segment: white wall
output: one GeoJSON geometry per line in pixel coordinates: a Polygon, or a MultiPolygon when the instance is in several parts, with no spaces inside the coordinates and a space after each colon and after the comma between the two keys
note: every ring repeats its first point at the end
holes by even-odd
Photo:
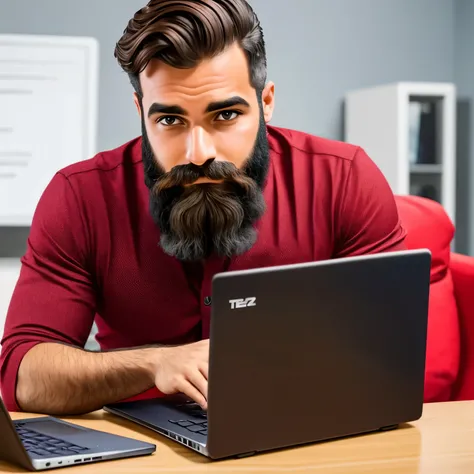
{"type": "Polygon", "coordinates": [[[0,259],[0,340],[3,334],[5,319],[12,293],[20,272],[20,264],[19,259],[0,259]]]}

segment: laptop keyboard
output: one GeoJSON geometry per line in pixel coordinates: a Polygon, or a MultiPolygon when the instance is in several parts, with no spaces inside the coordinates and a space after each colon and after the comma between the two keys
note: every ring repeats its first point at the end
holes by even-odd
{"type": "Polygon", "coordinates": [[[201,408],[198,404],[192,403],[188,403],[177,406],[183,413],[193,417],[192,419],[184,417],[181,419],[169,420],[171,423],[176,424],[181,427],[185,428],[191,432],[198,433],[207,436],[207,412],[201,408]]]}
{"type": "Polygon", "coordinates": [[[24,446],[26,451],[30,454],[46,457],[51,457],[71,455],[79,454],[90,449],[85,447],[75,445],[53,437],[36,432],[29,428],[25,428],[25,425],[21,423],[16,423],[15,426],[17,432],[24,446]]]}

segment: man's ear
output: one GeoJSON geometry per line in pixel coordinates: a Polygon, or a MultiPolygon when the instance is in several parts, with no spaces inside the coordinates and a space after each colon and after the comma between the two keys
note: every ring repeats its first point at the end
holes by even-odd
{"type": "Polygon", "coordinates": [[[142,111],[141,104],[141,100],[137,93],[135,91],[134,94],[134,102],[136,106],[138,113],[141,119],[142,111]]]}
{"type": "Polygon", "coordinates": [[[262,99],[264,118],[266,123],[270,122],[272,118],[274,109],[275,101],[275,86],[273,82],[268,82],[262,92],[262,99]]]}

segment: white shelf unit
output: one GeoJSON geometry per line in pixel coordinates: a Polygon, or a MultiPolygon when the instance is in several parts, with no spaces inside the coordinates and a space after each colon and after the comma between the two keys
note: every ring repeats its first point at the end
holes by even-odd
{"type": "Polygon", "coordinates": [[[456,145],[455,141],[456,117],[456,90],[453,83],[413,82],[399,82],[370,88],[351,91],[345,95],[345,141],[363,147],[368,154],[381,170],[388,181],[394,193],[400,195],[419,194],[416,189],[426,185],[437,192],[434,199],[440,202],[452,220],[455,221],[456,173],[456,145]],[[414,163],[410,158],[410,105],[411,101],[434,103],[436,122],[434,138],[434,154],[432,162],[414,163]]]}

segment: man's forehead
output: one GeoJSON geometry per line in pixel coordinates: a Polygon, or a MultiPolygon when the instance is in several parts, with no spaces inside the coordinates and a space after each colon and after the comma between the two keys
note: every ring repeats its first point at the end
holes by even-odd
{"type": "Polygon", "coordinates": [[[232,46],[222,53],[215,57],[203,60],[192,68],[176,68],[156,59],[152,59],[140,76],[141,85],[144,96],[154,96],[152,100],[168,101],[176,96],[182,95],[190,98],[208,95],[213,95],[212,100],[222,100],[227,95],[244,95],[250,93],[253,89],[250,82],[249,69],[245,54],[239,47],[232,46]]]}

